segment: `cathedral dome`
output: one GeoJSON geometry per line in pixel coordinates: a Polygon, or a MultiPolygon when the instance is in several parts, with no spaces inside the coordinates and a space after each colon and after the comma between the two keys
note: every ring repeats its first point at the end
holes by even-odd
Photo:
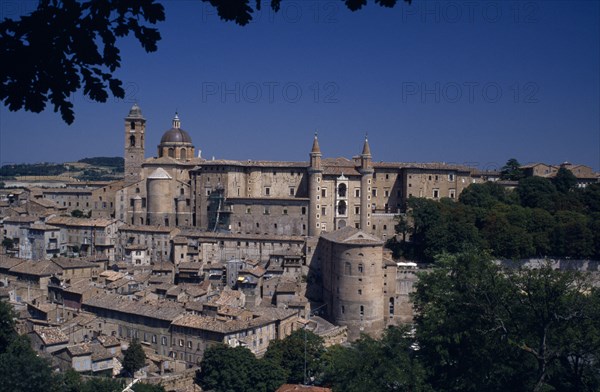
{"type": "Polygon", "coordinates": [[[172,125],[172,128],[168,130],[164,133],[158,146],[158,157],[168,157],[180,160],[188,160],[194,157],[195,151],[190,135],[180,127],[180,120],[176,112],[172,125]]]}
{"type": "Polygon", "coordinates": [[[161,139],[161,144],[172,143],[176,143],[178,144],[183,143],[187,143],[191,144],[192,140],[189,134],[185,131],[180,128],[180,121],[177,112],[173,120],[172,128],[164,133],[161,139]]]}
{"type": "Polygon", "coordinates": [[[192,140],[189,134],[185,131],[181,129],[175,128],[171,128],[170,130],[166,131],[163,135],[161,139],[161,144],[168,143],[192,143],[192,140]]]}

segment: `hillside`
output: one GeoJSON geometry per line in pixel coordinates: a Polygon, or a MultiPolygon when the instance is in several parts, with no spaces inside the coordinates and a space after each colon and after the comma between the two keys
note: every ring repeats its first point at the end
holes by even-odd
{"type": "Polygon", "coordinates": [[[8,164],[0,167],[0,180],[23,180],[27,181],[34,177],[38,180],[48,177],[61,177],[72,178],[76,180],[89,181],[115,180],[123,177],[124,167],[124,161],[122,157],[92,157],[90,158],[83,158],[76,162],[60,163],[8,164]]]}

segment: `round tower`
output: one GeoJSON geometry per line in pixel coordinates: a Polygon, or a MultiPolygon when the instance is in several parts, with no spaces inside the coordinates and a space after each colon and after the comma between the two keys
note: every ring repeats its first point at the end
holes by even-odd
{"type": "Polygon", "coordinates": [[[125,120],[125,126],[124,177],[125,183],[132,183],[141,180],[142,165],[145,158],[145,142],[144,138],[145,134],[145,127],[146,121],[139,106],[135,103],[130,110],[125,120]]]}
{"type": "Polygon", "coordinates": [[[171,197],[170,186],[172,178],[165,170],[159,167],[147,177],[147,196],[148,200],[147,209],[147,225],[172,226],[176,224],[173,218],[173,212],[174,208],[173,201],[171,197]]]}
{"type": "Polygon", "coordinates": [[[334,232],[323,233],[320,238],[324,240],[321,250],[321,257],[324,261],[322,269],[323,298],[328,307],[328,314],[331,321],[336,324],[348,326],[348,338],[352,341],[358,339],[362,332],[374,337],[378,337],[384,329],[384,305],[383,292],[384,288],[383,255],[383,241],[360,230],[348,226],[334,232]]]}
{"type": "Polygon", "coordinates": [[[321,152],[318,140],[317,133],[315,133],[312,148],[310,154],[310,165],[308,169],[309,179],[309,202],[308,235],[311,236],[318,236],[321,231],[320,202],[320,189],[322,181],[321,152]]]}

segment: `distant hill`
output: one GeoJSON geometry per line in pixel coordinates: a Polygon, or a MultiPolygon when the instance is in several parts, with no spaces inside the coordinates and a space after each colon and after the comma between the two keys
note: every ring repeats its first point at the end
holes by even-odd
{"type": "Polygon", "coordinates": [[[95,166],[118,167],[124,168],[124,158],[120,157],[94,157],[90,158],[84,158],[79,160],[78,162],[85,163],[95,166]]]}
{"type": "Polygon", "coordinates": [[[66,176],[75,178],[84,181],[113,180],[122,178],[124,171],[124,159],[121,157],[94,157],[90,158],[84,158],[76,162],[78,164],[67,163],[63,164],[49,163],[19,164],[8,164],[0,167],[0,179],[14,179],[18,177],[29,176],[43,177],[50,176],[66,176]]]}

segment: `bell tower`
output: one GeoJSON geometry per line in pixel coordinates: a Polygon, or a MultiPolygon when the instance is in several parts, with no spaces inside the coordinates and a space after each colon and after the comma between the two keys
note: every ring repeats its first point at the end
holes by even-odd
{"type": "Polygon", "coordinates": [[[124,179],[126,183],[132,183],[141,180],[141,173],[142,167],[145,157],[145,149],[144,145],[145,141],[145,125],[146,121],[139,106],[135,103],[130,110],[125,120],[125,142],[124,159],[125,163],[124,172],[124,179]]]}

